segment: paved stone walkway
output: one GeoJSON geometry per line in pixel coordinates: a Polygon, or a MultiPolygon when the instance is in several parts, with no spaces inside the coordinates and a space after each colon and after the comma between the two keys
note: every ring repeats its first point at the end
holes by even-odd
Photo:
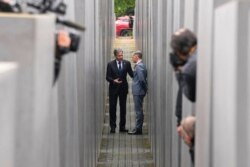
{"type": "MultiPolygon", "coordinates": [[[[147,117],[147,113],[145,113],[145,122],[143,128],[143,135],[133,136],[126,133],[119,133],[119,128],[116,128],[116,134],[110,134],[109,121],[109,107],[107,103],[106,107],[105,122],[103,129],[103,134],[100,153],[98,160],[97,167],[154,167],[152,155],[150,151],[150,143],[148,139],[147,117]]],[[[133,39],[129,38],[117,38],[114,44],[115,48],[122,48],[124,51],[124,59],[131,61],[132,54],[135,50],[135,44],[133,39]]],[[[129,86],[130,87],[127,102],[127,120],[126,127],[130,130],[134,129],[135,121],[135,114],[133,108],[133,98],[131,92],[131,80],[128,76],[129,86]]],[[[117,123],[119,126],[119,105],[117,108],[117,123]]],[[[132,62],[132,68],[135,66],[132,62]]]]}

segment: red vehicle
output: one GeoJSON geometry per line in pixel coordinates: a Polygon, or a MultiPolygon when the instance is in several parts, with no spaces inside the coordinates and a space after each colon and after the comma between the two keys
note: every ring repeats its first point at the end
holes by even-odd
{"type": "MultiPolygon", "coordinates": [[[[132,28],[133,26],[131,25],[130,18],[129,16],[121,16],[123,17],[119,17],[116,21],[115,23],[116,27],[116,35],[119,36],[127,36],[132,35],[132,28]]],[[[134,19],[134,16],[131,17],[134,19]]]]}

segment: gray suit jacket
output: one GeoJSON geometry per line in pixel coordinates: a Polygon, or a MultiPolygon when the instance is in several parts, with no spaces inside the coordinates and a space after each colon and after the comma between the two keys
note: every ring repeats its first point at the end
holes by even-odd
{"type": "Polygon", "coordinates": [[[147,91],[147,70],[145,66],[141,61],[140,63],[135,66],[134,77],[133,76],[132,89],[132,94],[135,95],[145,95],[147,91]]]}

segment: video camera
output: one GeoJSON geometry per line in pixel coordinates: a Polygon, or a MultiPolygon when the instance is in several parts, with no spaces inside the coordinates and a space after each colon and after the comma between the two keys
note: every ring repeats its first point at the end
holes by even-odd
{"type": "MultiPolygon", "coordinates": [[[[55,13],[59,15],[65,15],[66,13],[67,6],[64,2],[60,2],[57,6],[53,8],[55,0],[44,0],[37,5],[32,3],[27,3],[27,6],[31,7],[37,10],[38,10],[39,13],[44,13],[51,12],[55,13]]],[[[80,36],[76,34],[72,33],[69,33],[69,36],[71,40],[69,51],[76,52],[78,50],[80,42],[80,36]]],[[[56,22],[56,23],[72,28],[80,31],[84,31],[85,29],[83,26],[79,25],[76,23],[66,20],[62,20],[57,17],[56,22]]],[[[64,54],[66,53],[61,53],[64,54]]]]}
{"type": "MultiPolygon", "coordinates": [[[[68,20],[64,20],[60,19],[58,15],[64,15],[66,14],[67,6],[63,1],[59,2],[58,5],[54,5],[56,0],[43,0],[39,3],[38,4],[26,2],[26,6],[36,10],[38,14],[42,14],[50,12],[57,14],[56,23],[59,24],[72,28],[79,31],[84,31],[85,29],[84,27],[78,24],[68,20]]],[[[74,33],[70,32],[69,35],[70,40],[70,44],[69,47],[64,47],[60,46],[57,40],[58,38],[58,33],[56,33],[56,40],[55,47],[56,45],[55,52],[55,58],[54,67],[55,65],[54,74],[54,84],[59,76],[62,57],[62,56],[70,52],[77,52],[80,44],[80,36],[74,33]]],[[[11,0],[0,0],[0,12],[17,13],[23,13],[23,11],[20,4],[16,3],[11,3],[11,0]]],[[[35,12],[30,12],[28,13],[32,14],[35,12]]]]}
{"type": "Polygon", "coordinates": [[[187,62],[179,58],[175,52],[170,52],[172,53],[169,53],[170,58],[170,62],[174,69],[175,69],[179,66],[182,66],[187,62]]]}

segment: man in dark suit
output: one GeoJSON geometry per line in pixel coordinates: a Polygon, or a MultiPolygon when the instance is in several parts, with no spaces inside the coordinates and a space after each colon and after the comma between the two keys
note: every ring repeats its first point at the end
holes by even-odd
{"type": "Polygon", "coordinates": [[[117,100],[119,96],[120,112],[120,116],[119,131],[121,132],[125,132],[129,131],[125,128],[126,122],[126,103],[128,91],[127,73],[128,74],[129,74],[131,78],[133,77],[133,73],[130,62],[126,60],[123,60],[123,51],[120,49],[115,49],[114,51],[114,55],[116,59],[108,63],[107,68],[106,79],[109,83],[109,104],[110,124],[110,129],[111,127],[110,133],[115,133],[116,123],[116,110],[117,100]]]}
{"type": "Polygon", "coordinates": [[[141,51],[138,51],[134,53],[132,57],[133,62],[136,63],[134,72],[134,76],[132,84],[132,91],[134,103],[134,108],[136,115],[136,124],[134,129],[130,132],[127,134],[134,135],[138,135],[142,134],[142,129],[144,117],[143,110],[143,100],[146,94],[147,90],[147,70],[145,66],[142,61],[142,55],[141,51]]]}

